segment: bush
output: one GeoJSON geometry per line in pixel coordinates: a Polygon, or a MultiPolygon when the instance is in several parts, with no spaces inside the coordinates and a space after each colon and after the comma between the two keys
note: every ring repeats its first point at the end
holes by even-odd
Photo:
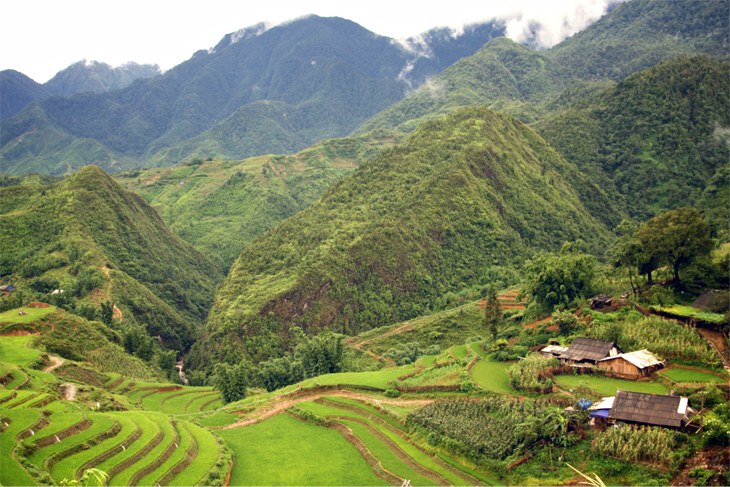
{"type": "Polygon", "coordinates": [[[384,393],[385,396],[391,398],[395,398],[400,396],[401,394],[399,390],[392,384],[389,384],[387,388],[384,393]]]}

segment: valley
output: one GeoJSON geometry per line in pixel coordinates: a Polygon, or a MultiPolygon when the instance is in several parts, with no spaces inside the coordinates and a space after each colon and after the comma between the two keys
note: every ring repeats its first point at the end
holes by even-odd
{"type": "Polygon", "coordinates": [[[630,0],[613,6],[601,19],[546,50],[506,38],[507,24],[493,20],[456,32],[436,28],[400,44],[344,18],[309,16],[276,26],[243,28],[164,73],[153,65],[76,63],[42,86],[18,72],[2,72],[4,96],[0,140],[0,485],[222,485],[580,485],[728,485],[730,473],[730,197],[730,68],[727,1],[630,0]]]}

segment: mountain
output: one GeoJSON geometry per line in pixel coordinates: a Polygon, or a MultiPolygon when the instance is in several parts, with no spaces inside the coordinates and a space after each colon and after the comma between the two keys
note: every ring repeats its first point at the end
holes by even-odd
{"type": "Polygon", "coordinates": [[[91,91],[97,93],[121,89],[132,83],[136,78],[150,78],[161,75],[162,71],[158,65],[145,64],[141,65],[133,62],[129,62],[114,68],[103,62],[82,60],[60,71],[52,78],[43,85],[50,93],[65,96],[70,96],[76,93],[91,91]]]}
{"type": "Polygon", "coordinates": [[[526,123],[534,122],[546,114],[548,104],[569,87],[577,83],[597,83],[605,88],[605,82],[616,82],[635,72],[654,66],[663,60],[699,54],[704,54],[719,60],[728,60],[729,1],[634,0],[622,4],[587,28],[546,51],[538,52],[505,39],[494,39],[472,56],[461,60],[438,75],[402,101],[389,107],[362,125],[355,133],[365,132],[376,128],[410,131],[423,121],[434,118],[463,106],[482,105],[510,113],[526,123]]]}
{"type": "Polygon", "coordinates": [[[3,250],[0,263],[0,273],[21,289],[27,289],[37,279],[58,282],[69,293],[73,292],[80,296],[80,304],[93,304],[95,297],[114,300],[122,312],[124,322],[145,325],[152,336],[159,335],[165,346],[182,351],[192,343],[197,325],[204,320],[212,301],[215,284],[223,277],[211,261],[171,232],[153,209],[138,196],[121,188],[105,171],[95,166],[88,166],[71,177],[50,185],[14,185],[0,189],[0,244],[3,250]]]}
{"type": "Polygon", "coordinates": [[[47,89],[27,76],[15,70],[4,70],[0,72],[0,121],[9,118],[21,111],[25,106],[34,101],[43,99],[51,96],[47,89]]]}
{"type": "Polygon", "coordinates": [[[540,123],[540,133],[558,152],[610,192],[620,196],[625,214],[640,221],[676,208],[697,205],[708,182],[718,170],[727,166],[730,155],[727,137],[721,135],[730,125],[730,64],[717,62],[705,57],[693,57],[670,60],[630,76],[609,89],[576,101],[568,108],[557,113],[540,123]]]}
{"type": "Polygon", "coordinates": [[[495,113],[485,108],[469,108],[420,126],[402,145],[384,151],[327,190],[315,204],[283,222],[246,247],[219,290],[206,327],[206,335],[190,355],[194,361],[231,360],[244,355],[261,359],[277,354],[287,345],[289,325],[299,324],[312,335],[323,328],[351,333],[427,314],[438,297],[500,279],[510,281],[517,279],[515,269],[538,250],[559,248],[564,242],[584,238],[587,248],[599,254],[610,239],[610,233],[584,207],[571,187],[574,169],[531,130],[509,115],[495,113]]]}
{"type": "Polygon", "coordinates": [[[32,170],[62,174],[92,162],[111,171],[122,170],[148,162],[166,167],[196,156],[238,159],[270,153],[293,153],[326,138],[345,136],[373,115],[402,98],[411,87],[446,67],[454,58],[472,54],[477,47],[503,31],[502,25],[472,26],[461,38],[449,36],[443,30],[426,33],[427,42],[416,49],[414,39],[406,47],[386,37],[377,35],[346,19],[310,16],[268,29],[259,24],[225,36],[213,49],[198,51],[187,61],[158,77],[139,80],[125,89],[101,93],[79,93],[69,98],[54,97],[29,105],[23,111],[1,125],[3,151],[0,160],[4,171],[19,175],[32,170]],[[23,139],[23,150],[7,145],[33,129],[33,133],[23,139]]]}
{"type": "Polygon", "coordinates": [[[157,210],[172,231],[216,261],[227,270],[244,248],[261,234],[310,205],[334,182],[351,173],[360,163],[373,157],[381,150],[399,143],[404,137],[400,134],[380,130],[358,137],[325,140],[292,156],[269,155],[238,161],[204,160],[194,159],[174,168],[161,168],[123,172],[114,175],[115,180],[125,188],[138,194],[157,210]]]}

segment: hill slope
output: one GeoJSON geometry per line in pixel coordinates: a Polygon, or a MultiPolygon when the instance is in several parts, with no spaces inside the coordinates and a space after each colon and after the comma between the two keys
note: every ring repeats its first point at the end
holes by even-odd
{"type": "Polygon", "coordinates": [[[114,179],[128,189],[139,194],[159,212],[165,222],[175,233],[210,257],[220,262],[221,267],[228,269],[248,244],[282,220],[295,214],[310,205],[335,181],[349,174],[362,162],[373,157],[382,149],[396,144],[404,138],[399,134],[382,131],[375,132],[358,137],[326,140],[291,156],[262,156],[240,161],[193,160],[175,168],[159,168],[141,171],[135,170],[117,174],[114,179]]]}
{"type": "Polygon", "coordinates": [[[653,66],[661,61],[683,56],[703,54],[719,59],[727,59],[730,3],[726,0],[713,2],[699,1],[633,0],[622,4],[583,31],[544,52],[537,52],[504,39],[495,39],[469,58],[463,59],[433,78],[413,94],[375,116],[360,127],[357,132],[381,128],[410,131],[424,120],[431,119],[462,106],[484,105],[513,114],[525,123],[533,122],[545,114],[545,103],[557,97],[566,87],[579,82],[616,82],[633,73],[653,66]]]}
{"type": "Polygon", "coordinates": [[[591,216],[570,187],[575,169],[554,152],[542,139],[515,119],[483,108],[470,108],[421,126],[403,145],[385,151],[330,188],[316,203],[273,229],[244,250],[219,291],[207,325],[207,334],[192,360],[234,360],[244,354],[260,358],[277,353],[287,344],[287,328],[296,322],[314,334],[323,327],[353,333],[428,313],[434,300],[448,292],[484,284],[513,269],[539,249],[554,249],[569,240],[584,238],[593,251],[599,252],[609,239],[609,232],[591,216]]]}
{"type": "Polygon", "coordinates": [[[635,74],[603,92],[575,102],[572,106],[541,123],[541,134],[553,147],[587,174],[607,187],[613,186],[626,202],[626,214],[639,220],[645,220],[659,213],[680,207],[697,205],[707,182],[719,169],[726,166],[730,156],[730,149],[720,133],[730,125],[730,66],[700,56],[666,61],[653,68],[635,74]]]}
{"type": "Polygon", "coordinates": [[[227,35],[211,50],[198,51],[192,58],[158,77],[137,81],[125,89],[99,94],[85,93],[66,98],[55,97],[30,106],[2,126],[2,153],[0,160],[5,171],[17,174],[37,170],[63,174],[89,162],[114,170],[128,168],[122,161],[131,158],[138,166],[149,159],[157,165],[172,165],[195,155],[237,159],[270,153],[293,153],[326,138],[344,136],[374,114],[403,97],[407,89],[444,68],[456,57],[472,54],[479,45],[504,31],[502,26],[494,24],[468,29],[461,42],[435,32],[429,38],[436,52],[429,57],[406,49],[391,39],[376,35],[347,19],[310,16],[268,29],[258,25],[227,35]],[[25,138],[26,151],[7,151],[6,144],[35,128],[33,135],[25,138]],[[64,149],[82,164],[50,165],[64,149]],[[60,146],[47,134],[60,133],[72,138],[60,146]],[[185,142],[196,136],[201,136],[190,143],[185,142]]]}
{"type": "Polygon", "coordinates": [[[25,286],[34,278],[54,279],[65,285],[67,292],[75,288],[81,297],[89,300],[89,291],[99,288],[99,293],[117,301],[124,314],[124,321],[146,325],[151,335],[159,335],[167,347],[183,350],[193,341],[196,324],[204,319],[210,306],[216,281],[222,277],[210,260],[170,232],[154,210],[135,194],[124,190],[100,168],[91,165],[71,177],[49,186],[17,185],[0,189],[0,245],[3,249],[0,273],[25,286]]]}

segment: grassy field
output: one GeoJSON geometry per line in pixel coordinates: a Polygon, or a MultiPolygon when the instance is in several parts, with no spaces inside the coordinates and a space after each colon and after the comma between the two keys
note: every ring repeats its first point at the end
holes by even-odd
{"type": "Polygon", "coordinates": [[[687,369],[675,368],[660,371],[659,373],[677,382],[714,382],[721,383],[726,381],[715,375],[709,373],[687,369]]]}
{"type": "Polygon", "coordinates": [[[55,311],[56,307],[42,308],[35,308],[23,307],[9,310],[0,314],[0,322],[22,323],[29,322],[41,317],[49,314],[55,311]],[[23,316],[18,314],[21,308],[28,314],[23,316]]]}
{"type": "Polygon", "coordinates": [[[322,375],[317,378],[317,382],[321,385],[359,385],[375,387],[385,389],[388,383],[400,376],[405,375],[415,370],[415,366],[412,364],[400,367],[381,369],[383,370],[368,372],[357,372],[332,374],[322,375]]]}
{"type": "Polygon", "coordinates": [[[17,485],[15,486],[33,485],[37,485],[30,476],[12,456],[12,450],[16,444],[15,437],[24,430],[33,425],[40,418],[40,410],[36,409],[22,409],[18,410],[4,410],[1,412],[12,420],[6,430],[0,436],[0,485],[8,486],[17,485]]]}
{"type": "MultiPolygon", "coordinates": [[[[194,461],[182,472],[174,478],[168,485],[171,486],[183,486],[198,485],[203,477],[207,474],[214,465],[218,459],[219,453],[219,449],[216,440],[210,432],[192,423],[182,422],[182,426],[190,433],[197,443],[198,453],[194,461]]],[[[232,482],[230,485],[240,485],[232,482]]]]}
{"type": "Polygon", "coordinates": [[[459,382],[461,367],[457,362],[449,365],[437,368],[433,368],[425,369],[418,374],[403,381],[401,385],[408,386],[442,385],[455,384],[459,382]]]}
{"type": "Polygon", "coordinates": [[[269,420],[246,428],[224,430],[219,433],[235,453],[235,463],[229,485],[387,485],[384,481],[375,475],[370,467],[352,445],[345,440],[338,432],[299,421],[287,415],[281,414],[269,420]]]}
{"type": "Polygon", "coordinates": [[[223,426],[231,424],[235,422],[241,418],[239,415],[228,413],[224,411],[219,411],[207,416],[197,419],[200,417],[196,417],[197,422],[206,427],[217,426],[223,426]]]}
{"type": "Polygon", "coordinates": [[[483,358],[486,357],[487,353],[481,347],[479,343],[480,342],[474,342],[470,344],[469,345],[469,346],[475,354],[483,358]]]}
{"type": "Polygon", "coordinates": [[[636,392],[640,392],[656,394],[664,394],[668,391],[662,384],[655,382],[639,382],[627,380],[617,379],[588,375],[563,375],[554,377],[555,382],[562,386],[572,388],[578,386],[581,382],[585,382],[588,386],[594,389],[603,396],[614,396],[619,389],[636,392]]]}
{"type": "Polygon", "coordinates": [[[192,437],[189,431],[185,429],[182,423],[178,423],[175,427],[180,438],[180,441],[170,457],[161,465],[151,473],[141,479],[137,483],[138,486],[154,486],[160,478],[169,470],[184,458],[186,452],[190,446],[192,441],[192,437]]]}
{"type": "Polygon", "coordinates": [[[509,378],[505,370],[512,364],[505,362],[495,362],[482,360],[473,366],[469,372],[473,381],[486,389],[498,392],[511,394],[517,392],[509,385],[509,378]]]}
{"type": "Polygon", "coordinates": [[[0,361],[4,364],[10,364],[25,365],[36,359],[42,353],[38,350],[26,347],[25,345],[31,338],[27,336],[20,336],[18,337],[0,337],[0,361]]]}

